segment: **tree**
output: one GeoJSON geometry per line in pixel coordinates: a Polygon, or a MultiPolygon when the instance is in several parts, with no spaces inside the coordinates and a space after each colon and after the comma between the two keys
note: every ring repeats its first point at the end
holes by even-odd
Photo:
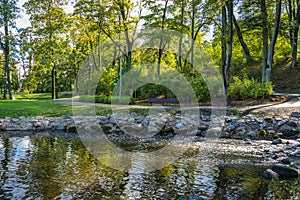
{"type": "Polygon", "coordinates": [[[266,73],[266,80],[270,81],[270,75],[273,63],[273,61],[274,51],[278,35],[279,31],[281,14],[281,10],[282,0],[277,0],[276,9],[274,24],[274,27],[270,44],[268,52],[268,56],[267,65],[269,70],[270,68],[270,73],[266,73]]]}
{"type": "Polygon", "coordinates": [[[231,65],[232,55],[233,35],[233,2],[234,1],[230,0],[225,2],[227,4],[222,6],[222,70],[224,85],[224,86],[226,90],[229,86],[229,70],[231,65]],[[226,40],[225,33],[227,33],[228,42],[226,51],[226,40]],[[228,33],[226,30],[226,23],[228,20],[228,33]],[[227,11],[226,13],[226,9],[227,7],[227,11]]]}
{"type": "Polygon", "coordinates": [[[297,10],[295,15],[294,22],[292,26],[293,26],[293,34],[292,51],[292,67],[293,69],[296,65],[297,59],[298,43],[298,35],[300,23],[300,5],[299,0],[296,0],[297,4],[297,10]]]}
{"type": "Polygon", "coordinates": [[[13,99],[12,85],[11,80],[11,74],[10,70],[11,70],[10,64],[11,54],[11,43],[12,39],[10,30],[14,25],[14,20],[18,17],[17,12],[18,14],[17,1],[15,0],[1,0],[0,2],[0,6],[1,8],[0,13],[1,27],[4,27],[4,42],[2,38],[2,34],[1,32],[0,39],[0,46],[4,53],[4,61],[5,59],[4,69],[6,78],[3,98],[6,99],[6,95],[7,91],[6,88],[8,89],[9,99],[13,99]]]}
{"type": "Polygon", "coordinates": [[[262,77],[262,81],[270,81],[270,78],[273,61],[274,51],[278,35],[280,22],[281,10],[281,6],[282,2],[281,0],[277,0],[276,7],[276,11],[275,15],[274,26],[270,44],[270,46],[268,46],[268,38],[267,19],[267,15],[266,4],[265,0],[261,0],[261,10],[262,14],[263,38],[263,62],[262,77]]]}
{"type": "Polygon", "coordinates": [[[69,42],[66,36],[70,22],[69,18],[63,9],[62,6],[66,5],[67,1],[61,0],[30,0],[24,4],[27,14],[30,15],[31,28],[34,35],[34,48],[35,50],[34,55],[34,59],[35,67],[47,74],[51,73],[51,87],[52,99],[57,99],[57,73],[60,69],[65,61],[64,55],[68,53],[69,46],[69,42]]]}
{"type": "Polygon", "coordinates": [[[262,81],[266,81],[266,75],[267,71],[266,71],[268,67],[267,63],[268,57],[268,34],[267,19],[267,15],[266,4],[265,0],[260,0],[261,8],[262,17],[262,21],[263,39],[263,49],[262,66],[262,81]]]}
{"type": "Polygon", "coordinates": [[[247,59],[247,63],[248,62],[251,60],[252,60],[250,52],[248,47],[244,40],[241,29],[238,23],[234,14],[233,15],[233,20],[237,35],[240,43],[243,49],[245,55],[247,59]]]}

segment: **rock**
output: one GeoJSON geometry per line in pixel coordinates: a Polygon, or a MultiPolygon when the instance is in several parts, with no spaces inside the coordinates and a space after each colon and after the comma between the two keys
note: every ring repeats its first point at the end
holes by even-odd
{"type": "Polygon", "coordinates": [[[287,165],[291,164],[291,160],[287,157],[280,159],[280,162],[283,164],[287,164],[287,165]]]}
{"type": "Polygon", "coordinates": [[[273,119],[271,118],[265,118],[264,121],[268,123],[272,123],[273,121],[273,119]]]}
{"type": "Polygon", "coordinates": [[[115,124],[113,125],[117,124],[117,123],[114,117],[112,115],[109,120],[110,125],[111,124],[115,124]]]}
{"type": "Polygon", "coordinates": [[[42,116],[38,116],[34,118],[38,120],[43,120],[43,117],[42,116]]]}
{"type": "Polygon", "coordinates": [[[18,118],[13,118],[10,120],[14,123],[19,122],[21,120],[18,118]]]}
{"type": "Polygon", "coordinates": [[[204,131],[208,130],[208,127],[206,126],[199,126],[198,129],[200,131],[204,131]]]}
{"type": "Polygon", "coordinates": [[[178,129],[182,128],[183,126],[183,124],[181,123],[176,123],[175,127],[178,129]]]}
{"type": "Polygon", "coordinates": [[[286,125],[293,127],[297,127],[297,123],[294,121],[290,121],[286,123],[288,124],[286,125]]]}
{"type": "Polygon", "coordinates": [[[41,127],[42,125],[42,123],[40,122],[36,122],[32,125],[35,127],[41,127]]]}
{"type": "Polygon", "coordinates": [[[215,128],[208,129],[207,132],[206,137],[214,138],[218,138],[220,133],[222,132],[222,131],[221,127],[213,127],[215,128]]]}
{"type": "Polygon", "coordinates": [[[282,138],[283,136],[283,134],[281,133],[275,133],[273,136],[274,139],[282,138]]]}
{"type": "Polygon", "coordinates": [[[282,139],[279,138],[274,140],[273,139],[272,144],[275,145],[282,144],[282,139]]]}
{"type": "Polygon", "coordinates": [[[222,138],[230,138],[230,133],[228,132],[222,132],[219,137],[222,138]]]}
{"type": "Polygon", "coordinates": [[[128,121],[130,123],[134,123],[135,122],[135,118],[129,118],[128,121]]]}
{"type": "Polygon", "coordinates": [[[279,174],[270,169],[268,169],[263,172],[262,177],[266,179],[266,180],[270,180],[275,179],[279,177],[279,174]]]}
{"type": "Polygon", "coordinates": [[[145,118],[144,114],[143,116],[139,117],[136,121],[136,123],[140,124],[141,123],[142,123],[145,118]]]}
{"type": "Polygon", "coordinates": [[[11,122],[11,118],[10,117],[6,117],[3,121],[3,122],[10,123],[11,122]]]}
{"type": "Polygon", "coordinates": [[[254,137],[257,135],[256,131],[249,131],[247,134],[247,136],[254,137]]]}
{"type": "Polygon", "coordinates": [[[237,129],[236,128],[234,125],[233,125],[229,125],[227,126],[222,130],[225,132],[232,132],[237,129]]]}
{"type": "Polygon", "coordinates": [[[296,135],[298,132],[298,130],[292,127],[287,125],[283,125],[280,129],[280,130],[284,136],[288,137],[296,135]]]}
{"type": "Polygon", "coordinates": [[[55,129],[58,131],[65,131],[65,128],[67,128],[63,125],[58,125],[58,127],[57,125],[55,129]]]}
{"type": "Polygon", "coordinates": [[[291,117],[293,117],[300,118],[300,112],[292,112],[291,117]]]}
{"type": "Polygon", "coordinates": [[[299,176],[299,171],[298,173],[297,169],[290,167],[286,165],[279,164],[274,166],[273,165],[272,170],[275,172],[279,174],[280,178],[285,179],[289,179],[298,178],[299,176]]]}
{"type": "Polygon", "coordinates": [[[76,126],[74,125],[72,125],[68,127],[67,130],[68,133],[76,133],[77,131],[76,126]]]}
{"type": "Polygon", "coordinates": [[[282,126],[282,125],[286,124],[286,121],[284,120],[282,120],[277,123],[278,126],[282,126]]]}

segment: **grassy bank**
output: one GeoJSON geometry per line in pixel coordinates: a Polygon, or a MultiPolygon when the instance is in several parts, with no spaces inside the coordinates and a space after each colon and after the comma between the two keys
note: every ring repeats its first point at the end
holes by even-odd
{"type": "MultiPolygon", "coordinates": [[[[15,96],[16,100],[10,101],[12,100],[0,100],[0,118],[11,117],[18,117],[22,116],[29,117],[39,116],[48,117],[53,117],[72,116],[72,106],[70,105],[56,103],[51,101],[51,93],[32,94],[18,93],[15,96]]],[[[109,112],[109,107],[96,107],[96,111],[97,115],[101,115],[105,114],[109,112]]],[[[84,109],[84,106],[77,106],[73,109],[84,109]]]]}

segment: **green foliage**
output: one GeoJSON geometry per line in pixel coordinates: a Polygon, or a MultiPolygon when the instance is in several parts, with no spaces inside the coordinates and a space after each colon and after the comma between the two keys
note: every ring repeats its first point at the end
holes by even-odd
{"type": "Polygon", "coordinates": [[[230,85],[227,92],[228,97],[231,98],[240,100],[244,100],[249,98],[256,99],[269,97],[272,93],[272,86],[271,82],[259,82],[253,78],[249,79],[246,75],[244,78],[234,77],[233,76],[233,81],[230,85]]]}
{"type": "Polygon", "coordinates": [[[197,97],[198,101],[206,101],[210,99],[210,94],[206,83],[202,76],[198,75],[200,76],[193,77],[188,79],[188,80],[194,91],[197,97]]]}
{"type": "Polygon", "coordinates": [[[172,92],[171,90],[161,85],[149,83],[150,84],[146,84],[141,87],[137,89],[137,97],[138,99],[142,99],[155,98],[159,96],[163,96],[167,98],[174,98],[176,97],[172,92]]]}
{"type": "Polygon", "coordinates": [[[100,79],[99,83],[96,90],[96,94],[101,95],[112,95],[114,89],[118,81],[118,72],[116,68],[109,68],[105,70],[105,71],[102,75],[100,79]]]}

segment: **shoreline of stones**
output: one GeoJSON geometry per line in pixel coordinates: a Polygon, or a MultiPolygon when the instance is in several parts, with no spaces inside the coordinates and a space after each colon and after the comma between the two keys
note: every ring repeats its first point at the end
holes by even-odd
{"type": "Polygon", "coordinates": [[[237,139],[272,140],[274,144],[280,144],[282,139],[293,139],[295,140],[300,138],[300,112],[293,112],[288,116],[268,118],[260,118],[249,115],[240,118],[224,116],[224,117],[201,115],[199,120],[199,115],[187,115],[181,116],[179,112],[175,115],[168,114],[155,116],[153,115],[139,115],[135,112],[128,114],[123,114],[114,115],[89,117],[82,117],[78,116],[72,117],[41,117],[41,116],[30,118],[21,117],[17,118],[12,118],[8,117],[4,119],[0,119],[0,131],[31,131],[35,132],[46,131],[63,131],[69,133],[77,133],[76,129],[82,127],[92,124],[97,124],[101,126],[106,133],[112,133],[131,132],[147,131],[153,133],[185,133],[202,137],[218,136],[220,138],[237,139]]]}

